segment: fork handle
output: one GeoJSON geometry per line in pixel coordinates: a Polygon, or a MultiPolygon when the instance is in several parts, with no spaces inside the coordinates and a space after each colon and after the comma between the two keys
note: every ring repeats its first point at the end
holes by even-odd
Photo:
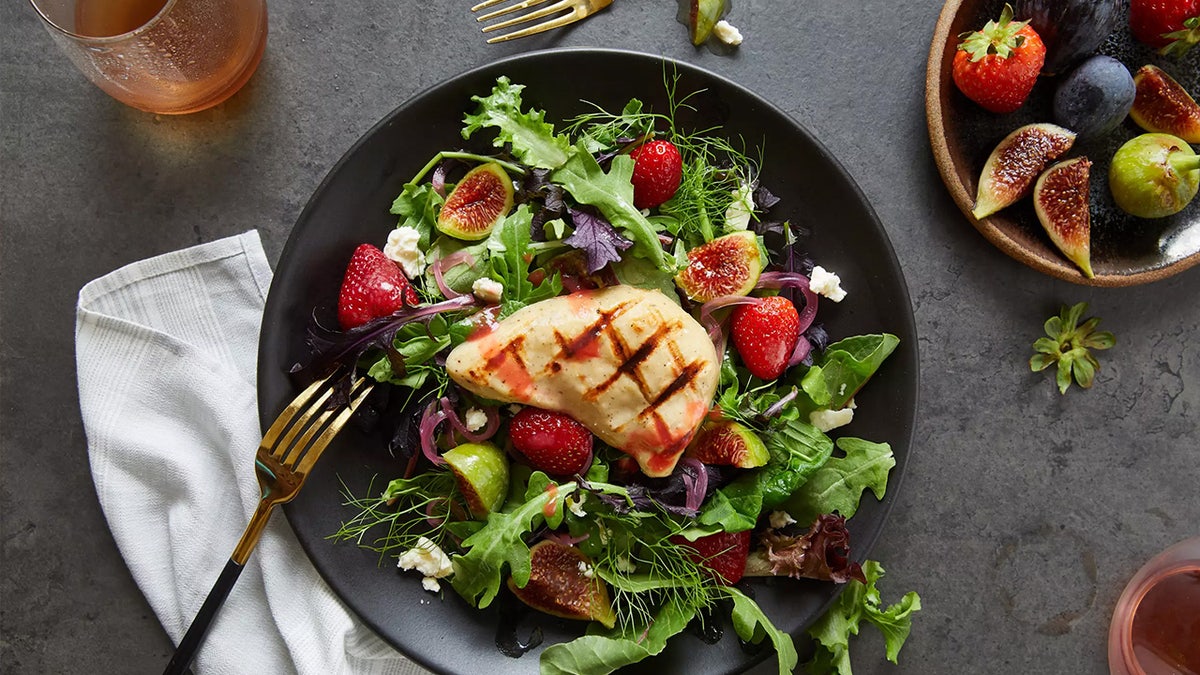
{"type": "Polygon", "coordinates": [[[227,563],[177,648],[165,670],[163,675],[181,675],[186,672],[208,632],[214,619],[243,570],[243,565],[231,559],[227,563]]]}

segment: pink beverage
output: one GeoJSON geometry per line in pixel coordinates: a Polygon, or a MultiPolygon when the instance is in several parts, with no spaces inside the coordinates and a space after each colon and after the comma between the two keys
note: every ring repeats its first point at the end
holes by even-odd
{"type": "Polygon", "coordinates": [[[198,111],[222,103],[246,83],[262,58],[267,35],[267,14],[265,0],[31,0],[48,24],[49,33],[83,73],[105,92],[134,108],[162,114],[180,114],[198,111]]]}
{"type": "Polygon", "coordinates": [[[1109,648],[1110,671],[1115,675],[1200,675],[1200,538],[1185,541],[1166,550],[1147,563],[1129,583],[1117,604],[1110,629],[1109,648]]]}

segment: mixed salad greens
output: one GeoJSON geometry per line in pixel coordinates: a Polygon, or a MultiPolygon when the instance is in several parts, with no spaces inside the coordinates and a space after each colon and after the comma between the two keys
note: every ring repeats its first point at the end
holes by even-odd
{"type": "MultiPolygon", "coordinates": [[[[552,614],[592,620],[584,636],[542,650],[542,673],[605,673],[654,655],[690,624],[715,622],[726,611],[742,641],[773,644],[782,674],[799,665],[792,636],[776,627],[738,581],[744,575],[805,577],[848,585],[833,608],[810,630],[817,647],[812,671],[850,673],[848,641],[863,619],[884,631],[888,658],[894,661],[920,603],[915,592],[884,608],[875,585],[884,570],[875,562],[853,563],[845,519],[854,515],[866,489],[882,500],[894,459],[889,445],[850,437],[831,439],[827,432],[852,417],[853,397],[899,344],[892,334],[850,336],[833,342],[816,316],[817,296],[800,228],[768,218],[777,198],[759,182],[758,162],[715,129],[678,129],[677,113],[689,104],[668,80],[669,111],[653,113],[635,98],[616,114],[597,108],[555,130],[541,110],[523,110],[522,86],[501,77],[464,120],[463,139],[494,132],[495,157],[453,149],[437,154],[406,184],[391,209],[400,219],[387,250],[418,297],[338,332],[314,326],[309,339],[315,356],[305,368],[319,373],[337,364],[356,366],[402,393],[405,405],[391,450],[398,458],[396,475],[384,489],[347,490],[347,504],[356,511],[332,537],[355,542],[424,575],[426,589],[439,590],[443,581],[476,608],[489,607],[506,588],[515,593],[553,578],[553,594],[570,596],[565,607],[528,593],[520,599],[552,614]],[[705,425],[735,424],[741,442],[766,449],[759,462],[704,463],[686,451],[670,475],[650,479],[619,450],[596,439],[581,471],[559,476],[514,449],[510,436],[519,406],[474,395],[447,375],[446,358],[452,350],[515,314],[546,299],[618,284],[660,292],[699,320],[715,344],[720,377],[705,425]],[[730,343],[730,317],[743,305],[779,294],[800,310],[794,349],[789,343],[782,375],[766,380],[751,374],[739,346],[730,343]],[[688,253],[736,232],[756,243],[747,293],[702,301],[676,281],[693,260],[688,253]],[[681,170],[673,196],[651,209],[636,206],[636,149],[661,138],[678,149],[681,170]],[[447,211],[469,208],[454,193],[483,167],[513,190],[483,227],[472,212],[448,226],[447,211]],[[570,552],[565,564],[536,554],[546,543],[570,552]]],[[[492,203],[484,190],[475,201],[492,203]]]]}

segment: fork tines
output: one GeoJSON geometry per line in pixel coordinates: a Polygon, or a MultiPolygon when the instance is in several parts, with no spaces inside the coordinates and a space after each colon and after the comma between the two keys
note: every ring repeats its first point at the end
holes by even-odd
{"type": "MultiPolygon", "coordinates": [[[[545,21],[489,39],[487,43],[497,43],[536,34],[573,23],[587,17],[611,3],[612,0],[559,0],[551,4],[484,27],[482,31],[487,33],[508,28],[546,17],[545,21]]],[[[552,0],[520,0],[477,17],[477,22],[483,22],[542,5],[552,0]]],[[[501,4],[507,0],[484,0],[471,8],[472,13],[501,4]]]]}

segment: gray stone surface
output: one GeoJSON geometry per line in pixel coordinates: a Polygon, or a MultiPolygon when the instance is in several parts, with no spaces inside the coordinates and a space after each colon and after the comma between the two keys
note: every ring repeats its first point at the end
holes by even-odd
{"type": "Polygon", "coordinates": [[[1191,341],[1200,327],[1200,271],[1135,289],[1095,290],[1062,283],[1023,267],[993,248],[960,216],[938,178],[928,147],[923,108],[924,67],[929,36],[941,6],[936,0],[813,2],[739,0],[732,15],[748,40],[732,57],[692,49],[669,1],[625,0],[576,29],[506,46],[484,46],[462,2],[271,2],[267,56],[246,90],[216,109],[181,118],[156,117],[121,106],[90,85],[53,46],[25,0],[6,0],[0,7],[0,399],[0,669],[4,673],[158,672],[173,648],[124,567],[106,526],[91,483],[74,379],[73,330],[75,295],[84,282],[140,258],[258,227],[273,262],[307,198],[337,159],[363,132],[407,97],[445,78],[503,55],[544,47],[600,45],[658,53],[706,66],[763,94],[813,130],[857,179],[887,228],[906,271],[921,337],[922,385],[917,439],[891,520],[873,555],[886,565],[885,600],[917,588],[925,604],[897,667],[883,661],[881,641],[866,630],[854,648],[858,673],[1104,673],[1108,619],[1122,586],[1146,557],[1200,529],[1197,418],[1200,359],[1191,341]],[[1025,364],[1043,321],[1062,303],[1086,301],[1118,336],[1092,391],[1059,396],[1048,376],[1031,374],[1025,364]]]}

